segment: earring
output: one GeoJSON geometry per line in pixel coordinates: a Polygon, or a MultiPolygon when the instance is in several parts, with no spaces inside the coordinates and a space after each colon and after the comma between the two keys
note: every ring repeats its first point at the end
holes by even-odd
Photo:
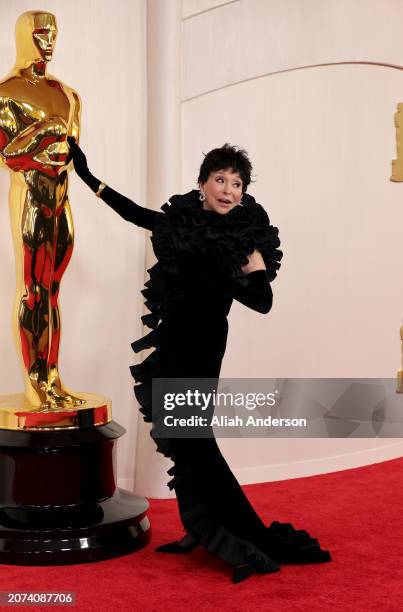
{"type": "Polygon", "coordinates": [[[200,201],[203,202],[205,201],[206,197],[205,193],[202,191],[200,191],[199,198],[200,201]]]}

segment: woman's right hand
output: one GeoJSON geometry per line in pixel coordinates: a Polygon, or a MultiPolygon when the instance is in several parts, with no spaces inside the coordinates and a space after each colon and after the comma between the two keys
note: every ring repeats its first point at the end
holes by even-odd
{"type": "Polygon", "coordinates": [[[86,156],[76,142],[75,138],[68,136],[67,139],[71,155],[76,173],[83,179],[88,176],[89,172],[86,156]]]}

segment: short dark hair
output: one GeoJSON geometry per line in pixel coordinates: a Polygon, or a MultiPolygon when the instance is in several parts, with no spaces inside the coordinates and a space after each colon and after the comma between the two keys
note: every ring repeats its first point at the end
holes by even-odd
{"type": "Polygon", "coordinates": [[[213,149],[206,154],[200,168],[199,172],[198,183],[203,185],[208,179],[210,173],[230,169],[234,172],[238,172],[242,180],[243,186],[243,191],[246,192],[247,188],[251,181],[252,165],[245,150],[239,148],[226,143],[222,147],[213,149]]]}

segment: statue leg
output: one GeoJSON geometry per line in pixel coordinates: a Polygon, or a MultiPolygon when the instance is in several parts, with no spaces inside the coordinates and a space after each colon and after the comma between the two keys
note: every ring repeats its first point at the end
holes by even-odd
{"type": "Polygon", "coordinates": [[[49,295],[52,261],[52,250],[49,238],[53,224],[51,218],[43,214],[41,208],[27,191],[23,208],[19,243],[22,244],[22,282],[17,293],[18,309],[17,313],[18,335],[20,340],[26,380],[26,394],[31,403],[35,404],[47,402],[46,388],[48,375],[48,369],[47,365],[50,339],[49,316],[49,295]]]}
{"type": "Polygon", "coordinates": [[[26,184],[15,183],[10,198],[12,223],[16,254],[18,277],[16,303],[16,339],[22,354],[27,399],[33,405],[40,405],[48,407],[69,406],[83,404],[85,400],[74,395],[62,386],[57,365],[60,340],[60,315],[58,303],[59,287],[62,275],[67,266],[71,256],[73,247],[73,226],[70,209],[67,198],[67,182],[64,178],[53,181],[36,172],[26,174],[26,184]]]}
{"type": "Polygon", "coordinates": [[[58,301],[61,280],[69,262],[73,251],[74,235],[73,222],[69,203],[67,195],[62,205],[60,205],[56,213],[55,224],[54,262],[52,274],[52,280],[50,288],[50,309],[51,335],[48,362],[49,393],[54,400],[75,405],[85,404],[85,400],[75,393],[73,393],[64,386],[61,381],[58,366],[58,359],[61,331],[61,319],[58,301]]]}

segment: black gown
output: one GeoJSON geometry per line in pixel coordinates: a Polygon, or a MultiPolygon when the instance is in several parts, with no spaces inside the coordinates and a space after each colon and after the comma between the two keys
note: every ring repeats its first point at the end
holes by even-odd
{"type": "MultiPolygon", "coordinates": [[[[272,227],[264,209],[245,193],[242,204],[224,215],[203,209],[196,189],[183,196],[174,196],[162,208],[163,212],[152,211],[139,206],[107,186],[100,197],[126,220],[152,231],[152,243],[159,263],[148,270],[150,277],[143,292],[150,313],[141,318],[152,331],[131,345],[136,353],[154,346],[154,351],[141,363],[130,368],[137,384],[133,388],[145,421],[152,422],[152,377],[218,379],[226,346],[228,329],[227,316],[234,298],[260,313],[268,313],[272,304],[271,280],[275,277],[281,257],[277,229],[272,227]],[[253,272],[245,276],[240,273],[240,267],[247,263],[247,257],[256,247],[262,253],[267,269],[253,272]]],[[[295,529],[290,523],[272,522],[268,528],[254,510],[227,464],[214,438],[154,438],[158,450],[174,462],[168,473],[172,478],[168,485],[176,494],[181,520],[186,531],[209,551],[233,565],[251,564],[256,571],[266,573],[278,571],[280,563],[302,563],[327,561],[331,558],[307,532],[295,529]]]]}

